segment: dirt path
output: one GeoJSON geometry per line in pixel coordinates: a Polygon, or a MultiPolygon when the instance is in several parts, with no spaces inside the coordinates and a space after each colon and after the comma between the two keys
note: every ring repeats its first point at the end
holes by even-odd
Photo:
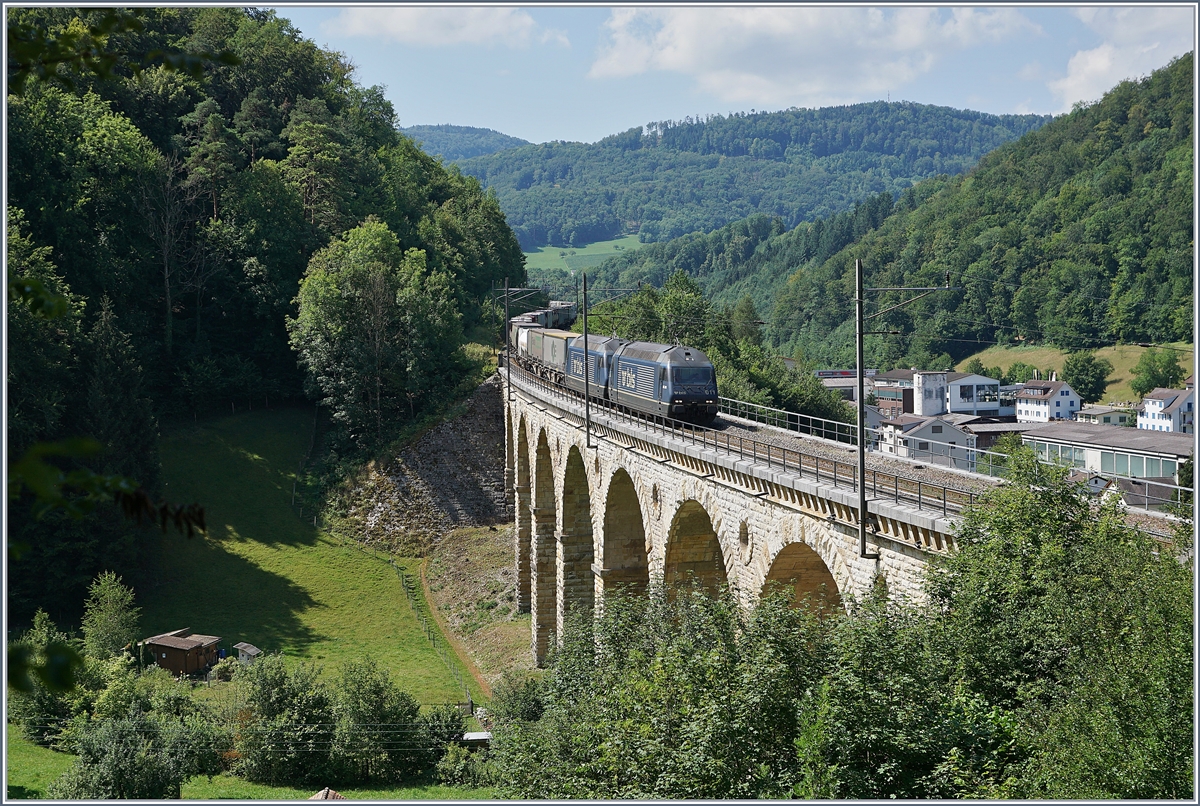
{"type": "Polygon", "coordinates": [[[430,605],[430,611],[439,629],[459,659],[478,684],[486,697],[491,698],[492,691],[489,683],[471,657],[469,653],[456,634],[450,629],[435,603],[426,575],[427,562],[422,562],[420,576],[423,592],[426,600],[430,605]]]}
{"type": "Polygon", "coordinates": [[[517,611],[515,566],[513,559],[513,533],[511,525],[456,530],[442,537],[431,549],[425,564],[426,589],[440,620],[470,656],[481,674],[494,686],[506,673],[531,674],[535,668],[530,650],[530,615],[517,611]]]}

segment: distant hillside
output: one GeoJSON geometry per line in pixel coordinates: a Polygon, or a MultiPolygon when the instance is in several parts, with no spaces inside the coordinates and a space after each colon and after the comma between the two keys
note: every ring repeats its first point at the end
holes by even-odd
{"type": "Polygon", "coordinates": [[[415,140],[425,152],[441,158],[446,162],[487,155],[497,152],[521,146],[530,145],[529,141],[507,135],[491,129],[443,124],[441,125],[419,125],[401,129],[403,133],[415,140]]]}
{"type": "MultiPolygon", "coordinates": [[[[867,337],[867,364],[878,367],[947,365],[994,343],[1044,344],[1067,350],[1121,343],[1193,340],[1193,56],[1188,54],[1140,82],[1122,82],[1097,103],[1070,113],[990,153],[966,176],[933,178],[904,192],[894,204],[887,193],[868,199],[845,213],[789,229],[767,216],[752,217],[712,232],[648,246],[605,262],[595,271],[595,284],[659,283],[679,268],[697,278],[710,298],[727,305],[748,294],[768,324],[767,339],[785,355],[801,354],[821,364],[845,366],[853,362],[854,259],[863,259],[868,286],[930,286],[943,284],[947,271],[958,290],[937,292],[872,322],[872,329],[900,330],[903,336],[867,337]]],[[[879,311],[912,295],[871,294],[870,309],[879,311]]]]}
{"type": "Polygon", "coordinates": [[[524,250],[544,245],[576,246],[636,231],[644,242],[664,241],[692,232],[708,232],[757,212],[778,217],[789,227],[848,209],[857,201],[885,192],[894,196],[926,177],[964,172],[991,150],[1047,123],[1050,116],[1000,116],[919,104],[878,102],[820,109],[716,116],[702,120],[666,121],[632,129],[591,144],[556,142],[522,147],[460,161],[459,167],[495,191],[524,250]]]}

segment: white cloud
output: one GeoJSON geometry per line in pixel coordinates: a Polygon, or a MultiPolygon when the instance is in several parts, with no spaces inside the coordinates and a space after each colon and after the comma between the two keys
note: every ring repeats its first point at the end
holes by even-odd
{"type": "Polygon", "coordinates": [[[351,7],[342,9],[339,15],[322,25],[322,31],[331,35],[372,37],[417,46],[475,45],[500,44],[512,47],[526,47],[532,42],[554,42],[569,47],[566,34],[561,31],[541,28],[528,13],[519,9],[494,7],[351,7]]]}
{"type": "Polygon", "coordinates": [[[1194,48],[1194,8],[1182,7],[1173,8],[1134,6],[1122,8],[1095,8],[1075,9],[1075,15],[1089,28],[1102,37],[1103,41],[1098,47],[1076,52],[1068,61],[1066,76],[1046,82],[1047,86],[1060,103],[1060,111],[1067,111],[1078,101],[1090,102],[1096,100],[1122,80],[1139,78],[1166,64],[1169,60],[1194,48]]]}
{"type": "Polygon", "coordinates": [[[1004,40],[1022,33],[1040,33],[1040,29],[1015,9],[855,8],[706,7],[692,8],[614,9],[605,24],[606,39],[588,75],[595,78],[627,77],[655,70],[670,71],[692,76],[701,88],[728,102],[741,104],[814,106],[877,98],[932,70],[944,55],[974,45],[1004,40]]]}

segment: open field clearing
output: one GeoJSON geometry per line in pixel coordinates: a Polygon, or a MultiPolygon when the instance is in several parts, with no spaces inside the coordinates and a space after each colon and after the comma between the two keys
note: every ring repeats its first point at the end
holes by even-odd
{"type": "MultiPolygon", "coordinates": [[[[1043,369],[1061,370],[1067,353],[1051,347],[1018,347],[996,346],[964,359],[955,368],[961,372],[972,358],[979,358],[985,367],[999,366],[1004,371],[1018,361],[1043,369]]],[[[1133,377],[1133,368],[1147,348],[1130,345],[1120,345],[1101,348],[1095,351],[1096,356],[1109,361],[1115,367],[1109,378],[1109,383],[1101,402],[1119,401],[1138,401],[1129,384],[1133,377]]],[[[1177,352],[1186,376],[1191,375],[1194,356],[1194,344],[1180,342],[1169,345],[1185,352],[1177,352]]]]}
{"type": "Polygon", "coordinates": [[[545,246],[525,253],[527,270],[535,270],[561,269],[569,272],[591,268],[609,258],[627,251],[635,250],[641,246],[637,235],[628,235],[612,240],[600,241],[580,247],[561,247],[545,246]]]}
{"type": "MultiPolygon", "coordinates": [[[[209,779],[203,776],[196,776],[182,787],[182,798],[189,800],[305,800],[314,794],[314,790],[270,786],[251,783],[230,775],[220,775],[209,779]]],[[[484,800],[494,798],[493,790],[428,784],[364,789],[351,788],[335,790],[348,799],[367,801],[446,800],[484,800]]]]}

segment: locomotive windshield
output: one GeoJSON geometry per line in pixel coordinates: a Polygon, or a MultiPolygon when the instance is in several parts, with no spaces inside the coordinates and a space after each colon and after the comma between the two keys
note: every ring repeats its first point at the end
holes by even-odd
{"type": "Polygon", "coordinates": [[[712,369],[708,367],[678,367],[673,369],[673,379],[675,383],[691,385],[701,385],[708,384],[712,378],[712,369]]]}

